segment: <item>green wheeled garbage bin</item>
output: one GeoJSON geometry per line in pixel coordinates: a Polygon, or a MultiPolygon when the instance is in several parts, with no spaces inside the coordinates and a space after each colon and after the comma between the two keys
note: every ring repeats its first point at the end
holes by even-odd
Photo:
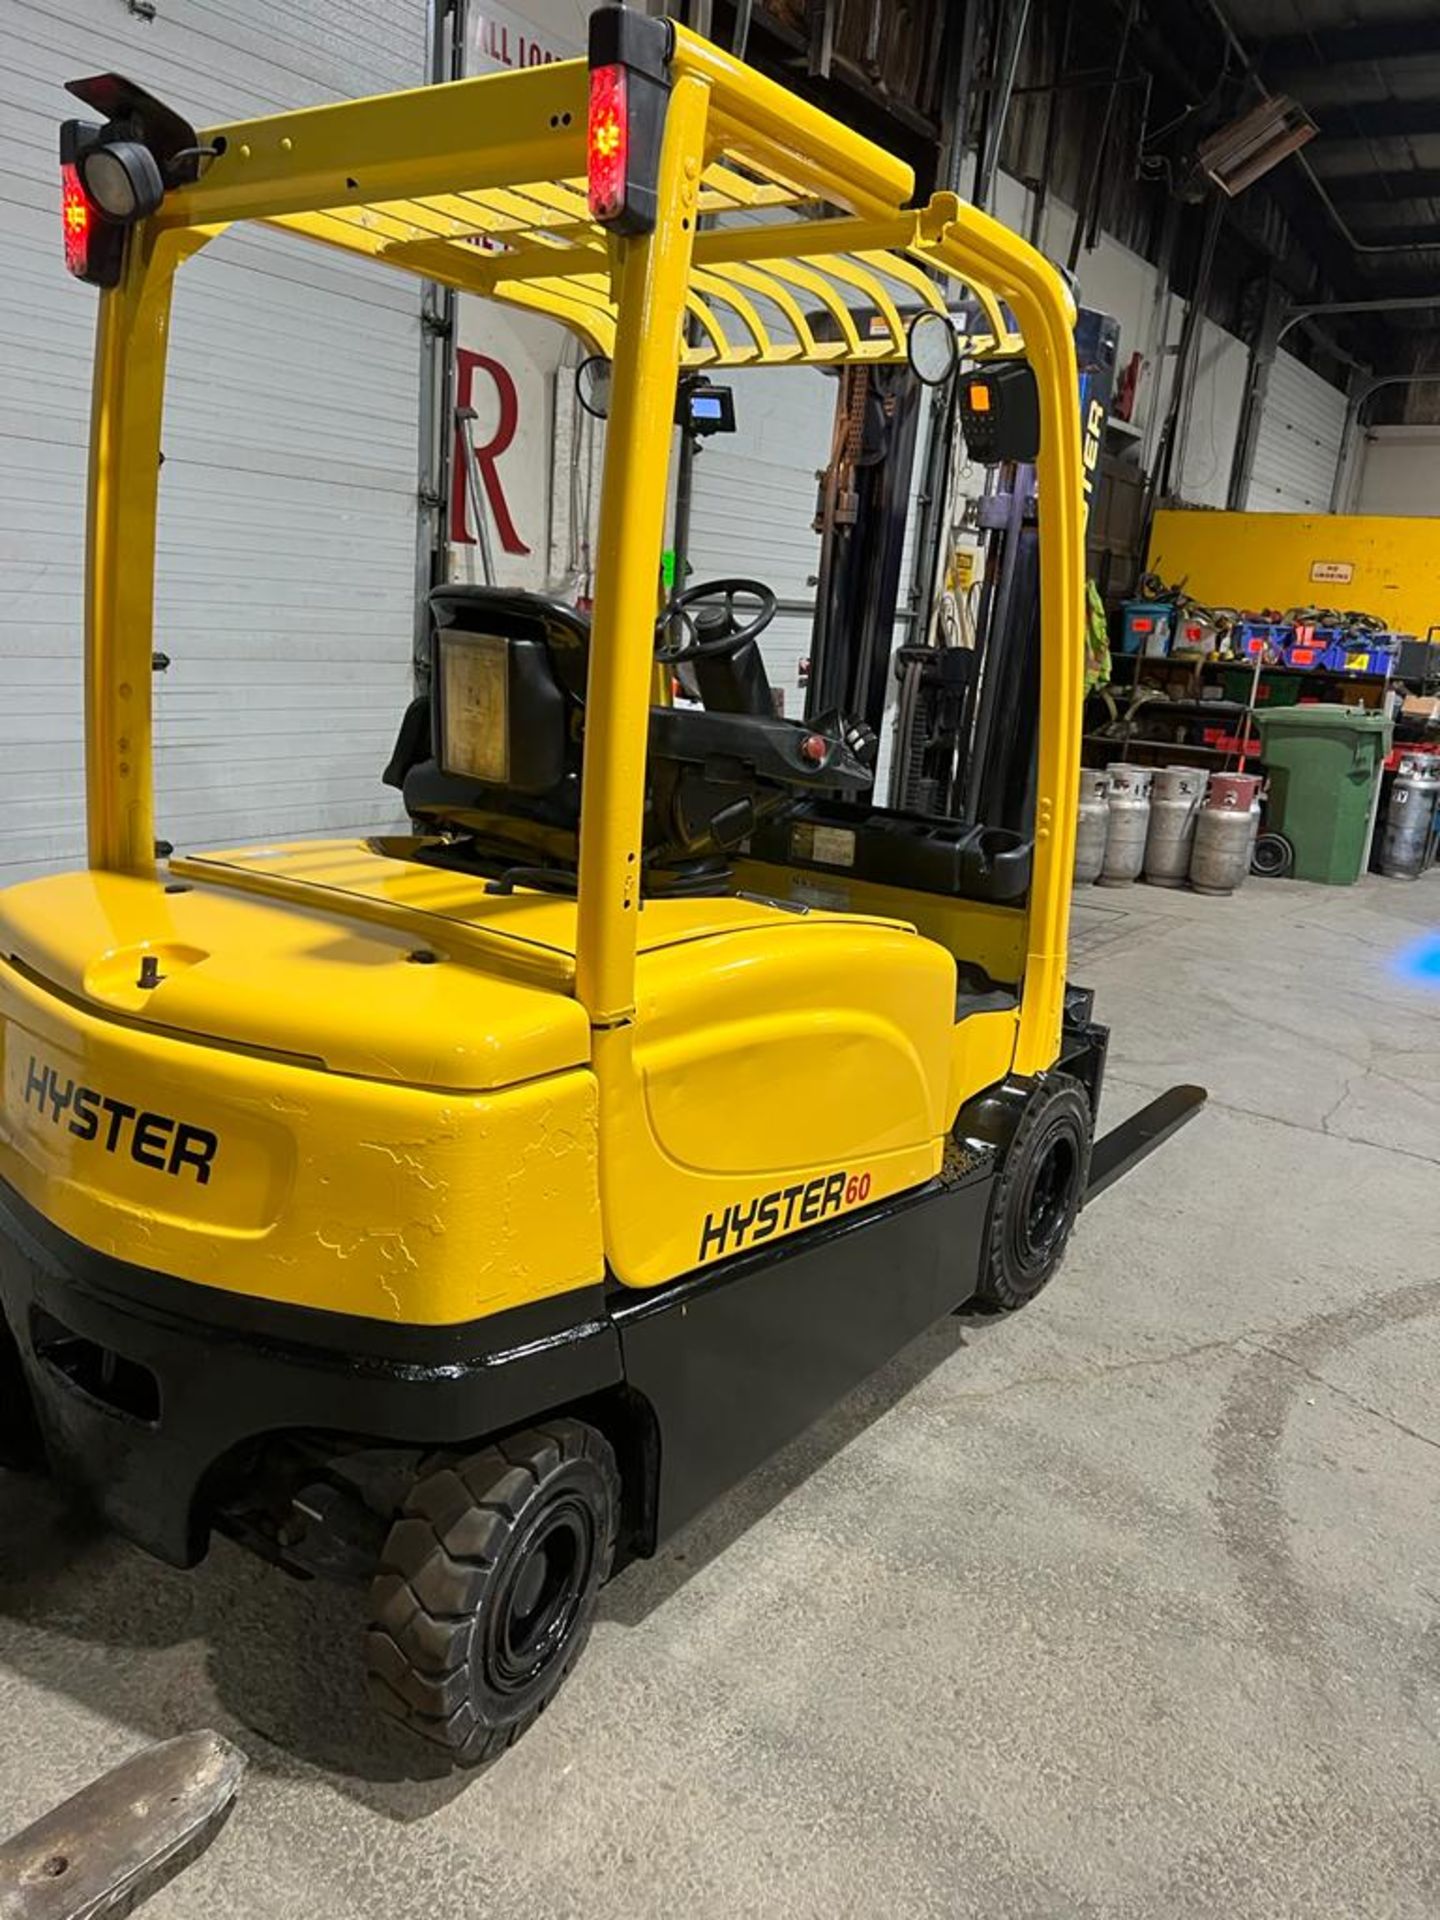
{"type": "Polygon", "coordinates": [[[1338,885],[1353,884],[1364,870],[1372,832],[1382,767],[1391,742],[1392,722],[1381,713],[1337,705],[1306,705],[1256,713],[1263,741],[1262,762],[1270,780],[1265,826],[1284,835],[1294,848],[1293,874],[1296,878],[1338,885]]]}

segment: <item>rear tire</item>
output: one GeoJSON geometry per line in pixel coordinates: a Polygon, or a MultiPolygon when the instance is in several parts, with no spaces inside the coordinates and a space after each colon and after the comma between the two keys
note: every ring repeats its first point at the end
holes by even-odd
{"type": "Polygon", "coordinates": [[[0,1316],[0,1468],[39,1473],[44,1470],[44,1448],[17,1345],[4,1320],[0,1316]]]}
{"type": "Polygon", "coordinates": [[[1085,1194],[1093,1136],[1093,1114],[1083,1086],[1069,1075],[1053,1072],[1044,1076],[1031,1092],[1003,1158],[993,1193],[976,1304],[991,1311],[1014,1311],[1032,1301],[1057,1271],[1085,1194]]]}
{"type": "Polygon", "coordinates": [[[386,1541],[371,1592],[372,1625],[365,1639],[368,1682],[374,1704],[465,1767],[482,1765],[512,1745],[550,1703],[585,1648],[602,1584],[611,1570],[621,1507],[621,1485],[613,1451],[599,1431],[572,1419],[555,1419],[459,1460],[436,1458],[424,1467],[386,1541]]]}

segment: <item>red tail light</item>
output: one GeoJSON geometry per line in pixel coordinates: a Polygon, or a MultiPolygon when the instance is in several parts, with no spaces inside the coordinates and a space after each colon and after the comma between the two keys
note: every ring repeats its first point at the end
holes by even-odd
{"type": "Polygon", "coordinates": [[[90,238],[95,216],[81,185],[77,168],[72,164],[63,164],[61,168],[62,192],[62,218],[65,264],[71,274],[84,279],[88,271],[90,238]]]}
{"type": "Polygon", "coordinates": [[[591,70],[588,125],[588,203],[593,218],[602,223],[615,219],[624,209],[628,157],[627,78],[624,66],[608,65],[591,70]]]}
{"type": "Polygon", "coordinates": [[[668,21],[653,18],[625,6],[599,6],[589,15],[588,206],[593,220],[615,233],[633,237],[652,232],[656,226],[660,153],[670,90],[669,60],[673,49],[673,28],[668,21]]]}

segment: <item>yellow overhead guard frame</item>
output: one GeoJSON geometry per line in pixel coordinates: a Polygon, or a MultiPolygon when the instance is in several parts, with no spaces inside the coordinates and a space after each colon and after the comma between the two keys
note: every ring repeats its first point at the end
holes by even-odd
{"type": "Polygon", "coordinates": [[[173,190],[133,234],[121,284],[102,298],[91,450],[86,633],[87,815],[91,867],[144,874],[154,869],[151,678],[156,503],[167,328],[174,271],[231,223],[252,220],[562,322],[614,362],[599,531],[580,848],[576,993],[597,1030],[623,1023],[633,1013],[638,892],[655,604],[678,368],[897,363],[905,359],[907,318],[919,307],[951,308],[965,289],[982,320],[959,343],[972,359],[1025,353],[1037,377],[1042,425],[1039,465],[1043,639],[1034,860],[1015,1071],[1027,1075],[1052,1065],[1060,1037],[1083,665],[1081,442],[1071,296],[1055,270],[1019,236],[949,193],[912,208],[913,172],[903,163],[715,47],[675,27],[653,230],[626,238],[592,221],[587,198],[588,63],[574,60],[208,129],[199,179],[173,190]]]}

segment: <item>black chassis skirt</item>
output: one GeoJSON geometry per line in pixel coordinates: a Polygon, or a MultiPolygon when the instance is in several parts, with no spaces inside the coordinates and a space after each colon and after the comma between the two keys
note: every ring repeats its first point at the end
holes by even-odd
{"type": "Polygon", "coordinates": [[[652,1408],[659,1436],[659,1476],[651,1492],[652,1546],[667,1537],[814,1421],[931,1325],[966,1302],[977,1289],[995,1167],[995,1156],[981,1152],[963,1180],[933,1184],[783,1244],[686,1277],[654,1292],[612,1301],[628,1383],[652,1408]]]}
{"type": "Polygon", "coordinates": [[[205,1479],[238,1448],[269,1435],[307,1430],[389,1445],[468,1446],[561,1408],[626,1389],[627,1409],[644,1408],[646,1440],[626,1466],[639,1477],[632,1537],[642,1553],[656,1546],[976,1289],[995,1167],[984,1153],[962,1178],[931,1185],[642,1294],[596,1285],[458,1327],[424,1329],[259,1301],[145,1270],[82,1246],[0,1184],[0,1312],[14,1339],[52,1468],[88,1493],[113,1529],[172,1564],[191,1565],[204,1554],[209,1532],[205,1479]]]}
{"type": "Polygon", "coordinates": [[[392,1444],[445,1446],[512,1428],[537,1413],[618,1384],[621,1377],[617,1337],[599,1285],[456,1327],[423,1328],[270,1303],[175,1279],[96,1252],[63,1233],[0,1183],[0,1310],[19,1350],[49,1461],[56,1475],[86,1490],[113,1529],[174,1565],[192,1565],[205,1551],[209,1531],[200,1496],[205,1478],[234,1448],[272,1433],[318,1431],[392,1444]]]}

